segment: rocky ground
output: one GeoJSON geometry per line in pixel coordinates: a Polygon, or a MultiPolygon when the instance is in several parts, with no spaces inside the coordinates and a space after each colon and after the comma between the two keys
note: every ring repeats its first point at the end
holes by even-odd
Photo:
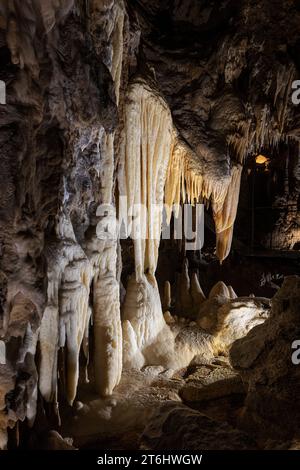
{"type": "MultiPolygon", "coordinates": [[[[65,448],[128,450],[138,448],[152,450],[177,449],[187,450],[236,449],[299,449],[299,408],[297,397],[300,381],[300,368],[291,361],[291,346],[296,337],[300,337],[299,323],[300,277],[292,276],[285,279],[282,287],[271,301],[271,310],[264,321],[257,324],[248,332],[237,330],[234,337],[233,326],[239,317],[240,323],[249,320],[249,315],[243,316],[244,308],[229,309],[232,299],[224,299],[211,316],[219,327],[209,335],[202,329],[206,339],[210,336],[212,344],[223,345],[223,354],[216,352],[210,355],[196,354],[190,364],[177,370],[159,366],[145,366],[140,369],[124,369],[120,383],[109,398],[101,398],[95,391],[92,375],[90,384],[81,380],[77,397],[72,407],[67,405],[61,409],[61,425],[56,421],[56,431],[49,429],[49,419],[43,422],[39,408],[37,423],[30,432],[21,430],[22,439],[31,448],[59,449],[65,448]],[[231,345],[218,341],[221,333],[231,339],[231,345]],[[219,308],[221,312],[223,332],[220,323],[219,308]]],[[[1,366],[0,404],[3,410],[14,383],[7,366],[1,366]]],[[[175,318],[172,323],[172,329],[182,338],[189,337],[190,328],[198,328],[198,335],[202,335],[199,327],[175,318]]],[[[15,425],[16,417],[11,411],[11,424],[15,425]]],[[[17,437],[14,429],[14,438],[10,442],[16,442],[17,437]]],[[[234,302],[240,304],[242,299],[235,298],[234,302]]]]}
{"type": "Polygon", "coordinates": [[[299,323],[300,279],[296,276],[285,279],[283,286],[272,300],[272,307],[269,319],[252,329],[247,335],[233,343],[229,356],[218,356],[202,363],[198,356],[189,367],[176,371],[157,366],[149,366],[140,371],[126,370],[112,397],[102,401],[90,392],[90,386],[82,387],[79,399],[71,418],[65,421],[67,425],[63,432],[74,437],[74,446],[89,448],[135,449],[139,447],[144,449],[161,450],[169,448],[186,450],[213,449],[294,449],[299,448],[300,429],[299,424],[299,406],[296,398],[300,383],[300,369],[291,362],[291,345],[295,337],[300,336],[299,323]]]}

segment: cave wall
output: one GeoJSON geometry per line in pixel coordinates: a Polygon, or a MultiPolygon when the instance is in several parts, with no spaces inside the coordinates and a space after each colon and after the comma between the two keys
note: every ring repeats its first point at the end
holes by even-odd
{"type": "MultiPolygon", "coordinates": [[[[2,299],[1,335],[6,347],[5,366],[1,366],[1,381],[6,385],[1,393],[1,412],[5,424],[12,426],[17,419],[34,421],[38,390],[46,401],[57,402],[58,349],[65,348],[65,370],[60,373],[62,385],[69,403],[74,401],[79,375],[79,353],[82,346],[88,361],[88,344],[90,319],[93,309],[95,378],[96,386],[100,393],[110,393],[120,378],[122,340],[120,318],[119,285],[120,265],[117,240],[97,239],[96,228],[101,233],[103,215],[96,212],[99,204],[110,204],[114,201],[116,157],[115,152],[121,142],[122,112],[130,59],[135,47],[135,36],[130,30],[128,17],[123,1],[88,2],[14,2],[1,2],[1,77],[7,84],[7,103],[1,110],[1,278],[2,299]]],[[[5,431],[0,444],[5,445],[5,431]]]]}

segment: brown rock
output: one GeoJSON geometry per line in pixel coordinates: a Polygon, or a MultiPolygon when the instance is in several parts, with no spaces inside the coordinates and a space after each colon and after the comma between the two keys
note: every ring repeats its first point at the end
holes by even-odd
{"type": "Polygon", "coordinates": [[[245,392],[245,390],[241,378],[238,373],[234,372],[232,369],[218,366],[205,365],[196,368],[196,371],[187,378],[185,386],[181,389],[179,394],[184,401],[191,402],[197,402],[206,401],[234,394],[240,394],[245,392]]]}
{"type": "Polygon", "coordinates": [[[248,394],[246,400],[246,407],[241,420],[241,424],[245,429],[249,430],[263,438],[284,439],[299,437],[300,407],[299,401],[300,379],[300,366],[292,363],[292,345],[293,341],[300,338],[299,307],[300,303],[300,278],[296,276],[290,276],[285,279],[282,287],[272,300],[272,308],[270,318],[262,325],[256,327],[244,338],[237,341],[231,349],[230,354],[231,363],[239,372],[247,384],[248,394]]]}
{"type": "Polygon", "coordinates": [[[227,424],[216,421],[202,414],[183,405],[170,402],[159,407],[153,414],[141,438],[141,448],[155,451],[171,449],[190,451],[209,450],[236,450],[255,449],[256,446],[253,440],[243,432],[234,429],[227,424]]]}

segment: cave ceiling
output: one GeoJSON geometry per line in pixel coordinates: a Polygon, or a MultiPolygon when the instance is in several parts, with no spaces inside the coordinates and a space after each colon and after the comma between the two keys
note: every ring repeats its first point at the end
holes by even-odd
{"type": "Polygon", "coordinates": [[[299,2],[289,1],[285,2],[264,0],[260,2],[227,0],[218,2],[204,1],[157,1],[151,2],[138,0],[130,3],[141,29],[141,65],[146,64],[149,73],[154,75],[159,89],[170,105],[175,125],[181,137],[190,148],[196,161],[208,172],[215,173],[220,177],[225,176],[231,161],[243,162],[246,157],[264,148],[270,149],[289,139],[299,140],[299,109],[291,103],[291,86],[299,68],[299,25],[300,13],[299,2]]]}

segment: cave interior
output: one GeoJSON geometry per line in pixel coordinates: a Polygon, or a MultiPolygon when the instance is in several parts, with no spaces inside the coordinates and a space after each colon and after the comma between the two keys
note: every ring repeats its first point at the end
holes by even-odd
{"type": "Polygon", "coordinates": [[[78,449],[141,450],[300,450],[300,402],[296,391],[300,389],[300,108],[293,98],[300,71],[300,1],[286,0],[0,0],[0,83],[5,85],[0,110],[0,449],[67,450],[78,449]],[[199,243],[194,245],[185,229],[188,224],[199,243]]]}

